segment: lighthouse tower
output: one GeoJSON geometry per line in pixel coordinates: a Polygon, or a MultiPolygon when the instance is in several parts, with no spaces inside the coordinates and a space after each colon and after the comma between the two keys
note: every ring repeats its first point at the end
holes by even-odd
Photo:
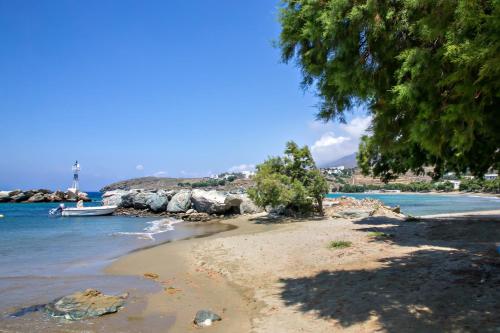
{"type": "Polygon", "coordinates": [[[73,179],[71,188],[67,190],[77,193],[79,190],[79,176],[80,166],[77,160],[72,167],[73,175],[73,179]]]}

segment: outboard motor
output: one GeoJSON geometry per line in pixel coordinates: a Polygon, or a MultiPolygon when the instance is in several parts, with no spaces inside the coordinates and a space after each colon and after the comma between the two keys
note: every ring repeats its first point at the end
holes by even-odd
{"type": "Polygon", "coordinates": [[[49,215],[52,216],[57,216],[61,215],[64,208],[64,204],[60,204],[57,208],[52,208],[54,209],[49,210],[49,215]]]}

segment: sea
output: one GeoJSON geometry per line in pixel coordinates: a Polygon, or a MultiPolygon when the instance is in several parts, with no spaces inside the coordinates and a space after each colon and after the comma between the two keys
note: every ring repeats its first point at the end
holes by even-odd
{"type": "MultiPolygon", "coordinates": [[[[114,260],[132,251],[176,240],[205,235],[224,230],[201,225],[186,223],[170,218],[110,216],[96,217],[53,217],[48,214],[49,210],[58,206],[58,203],[0,203],[0,214],[5,215],[0,220],[0,332],[3,319],[15,320],[8,315],[17,309],[37,304],[43,304],[69,293],[92,287],[109,294],[120,294],[133,288],[144,293],[151,292],[157,286],[149,281],[135,277],[105,275],[102,270],[114,260]]],[[[346,195],[358,198],[371,198],[378,199],[390,206],[400,206],[404,213],[417,216],[431,214],[500,209],[500,198],[468,195],[398,194],[360,193],[356,194],[330,194],[329,198],[346,195]]],[[[89,193],[93,201],[85,205],[101,205],[100,192],[89,193]]]]}
{"type": "Polygon", "coordinates": [[[402,212],[407,215],[418,216],[439,214],[452,213],[457,213],[475,211],[500,210],[500,198],[492,196],[483,196],[470,194],[452,195],[428,193],[332,193],[327,196],[333,198],[344,196],[349,196],[358,199],[370,198],[382,201],[385,205],[393,207],[400,206],[402,212]]]}
{"type": "MultiPolygon", "coordinates": [[[[78,217],[57,217],[49,216],[49,210],[58,206],[58,203],[0,203],[0,214],[5,215],[0,220],[0,322],[17,309],[36,304],[44,304],[66,294],[92,287],[109,294],[119,294],[130,290],[130,286],[145,293],[150,292],[156,285],[146,280],[128,276],[110,276],[103,273],[104,268],[119,257],[135,250],[181,239],[206,235],[216,232],[226,230],[228,226],[190,224],[171,218],[114,216],[78,217]]],[[[99,192],[90,192],[91,202],[85,206],[101,205],[101,197],[99,192]]],[[[67,207],[76,205],[70,202],[67,207]]]]}

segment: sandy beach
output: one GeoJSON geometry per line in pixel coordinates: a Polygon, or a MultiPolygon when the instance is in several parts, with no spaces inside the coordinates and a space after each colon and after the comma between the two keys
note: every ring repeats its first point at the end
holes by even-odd
{"type": "Polygon", "coordinates": [[[239,228],[206,237],[175,242],[133,253],[119,259],[107,269],[107,273],[143,276],[146,272],[157,274],[158,291],[147,295],[146,305],[127,320],[138,322],[141,318],[170,317],[172,325],[167,327],[161,325],[144,327],[147,332],[188,332],[198,330],[192,323],[196,310],[209,309],[221,315],[223,320],[204,330],[210,332],[443,332],[491,332],[500,327],[500,320],[497,315],[500,304],[500,258],[496,250],[500,236],[499,211],[476,214],[455,215],[446,218],[442,216],[411,222],[383,217],[357,220],[336,219],[270,220],[263,215],[245,216],[223,221],[239,228]],[[349,241],[351,246],[344,248],[329,248],[331,241],[349,241]]]}

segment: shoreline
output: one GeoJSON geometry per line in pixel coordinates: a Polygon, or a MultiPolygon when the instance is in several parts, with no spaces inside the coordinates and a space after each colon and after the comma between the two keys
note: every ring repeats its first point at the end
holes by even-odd
{"type": "MultiPolygon", "coordinates": [[[[143,317],[158,315],[169,315],[176,318],[175,322],[168,332],[188,332],[197,330],[192,321],[197,311],[203,309],[209,309],[222,316],[223,320],[207,330],[215,329],[220,332],[250,331],[252,315],[258,311],[259,305],[252,302],[252,292],[248,288],[238,285],[227,279],[219,272],[204,267],[203,263],[190,256],[190,250],[198,244],[200,240],[209,240],[265,231],[265,227],[253,225],[244,225],[249,216],[239,216],[233,219],[219,221],[218,224],[231,226],[227,230],[200,237],[193,237],[154,246],[147,249],[142,249],[121,257],[105,268],[104,274],[124,276],[132,275],[143,279],[145,273],[159,274],[158,279],[152,280],[162,289],[158,292],[145,295],[147,306],[138,316],[143,317]],[[167,255],[169,260],[163,261],[167,255]]],[[[159,329],[158,332],[167,331],[159,329]]]]}
{"type": "Polygon", "coordinates": [[[457,191],[449,192],[437,192],[433,191],[429,192],[332,192],[327,194],[342,195],[348,196],[354,194],[372,194],[395,195],[442,195],[447,196],[445,195],[456,196],[466,196],[489,197],[500,198],[500,194],[491,193],[477,192],[455,192],[457,191]]]}

